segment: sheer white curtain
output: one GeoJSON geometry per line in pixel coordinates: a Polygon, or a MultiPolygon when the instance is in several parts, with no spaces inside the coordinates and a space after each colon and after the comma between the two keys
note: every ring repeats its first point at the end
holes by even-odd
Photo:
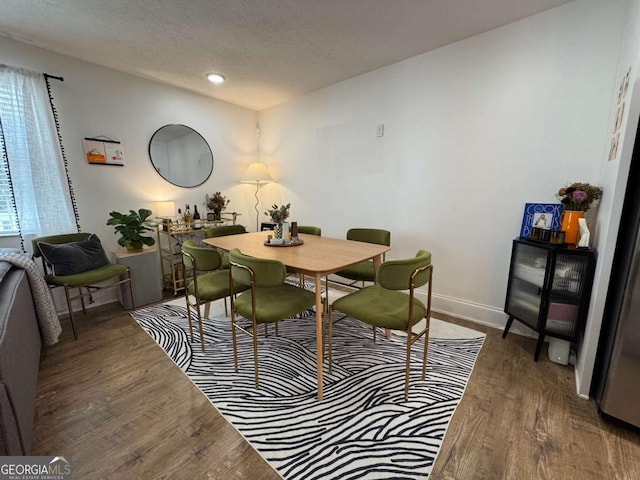
{"type": "Polygon", "coordinates": [[[49,100],[44,74],[0,64],[0,120],[4,134],[7,156],[15,198],[19,228],[25,242],[25,247],[30,248],[30,239],[37,236],[65,233],[72,233],[77,231],[69,187],[55,123],[49,100]]]}

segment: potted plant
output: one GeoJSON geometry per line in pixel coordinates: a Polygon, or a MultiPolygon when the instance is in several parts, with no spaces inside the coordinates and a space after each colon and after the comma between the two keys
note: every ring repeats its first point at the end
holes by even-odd
{"type": "Polygon", "coordinates": [[[271,220],[275,225],[274,230],[274,236],[277,240],[283,238],[283,227],[282,225],[289,216],[290,203],[285,205],[284,204],[279,207],[275,203],[271,209],[265,211],[265,215],[269,216],[271,220]]]}
{"type": "Polygon", "coordinates": [[[126,248],[130,251],[141,251],[144,245],[151,246],[155,244],[155,238],[143,235],[148,231],[153,231],[156,224],[148,218],[153,214],[149,209],[140,209],[137,212],[131,209],[127,215],[116,211],[110,212],[110,217],[107,222],[107,225],[115,226],[115,233],[122,235],[118,240],[118,244],[126,248]]]}

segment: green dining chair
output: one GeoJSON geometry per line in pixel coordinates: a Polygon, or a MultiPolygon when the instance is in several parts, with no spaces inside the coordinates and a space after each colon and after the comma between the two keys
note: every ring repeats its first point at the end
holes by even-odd
{"type": "Polygon", "coordinates": [[[236,329],[248,334],[253,338],[254,367],[255,385],[259,388],[258,346],[257,341],[258,325],[274,323],[277,336],[277,322],[289,318],[314,306],[315,302],[315,294],[307,290],[285,283],[287,273],[284,265],[281,261],[251,257],[243,254],[237,249],[232,249],[229,254],[230,263],[229,278],[229,283],[231,287],[231,308],[232,334],[235,372],[238,372],[238,363],[236,329]],[[235,320],[238,314],[251,322],[250,330],[239,325],[235,320]],[[248,290],[234,298],[236,284],[240,284],[248,290]]]}
{"type": "Polygon", "coordinates": [[[332,315],[334,310],[373,326],[373,337],[375,342],[377,328],[405,331],[407,337],[405,379],[405,400],[408,399],[409,378],[411,354],[411,347],[420,337],[424,336],[424,347],[422,371],[422,380],[425,380],[430,321],[433,267],[431,263],[431,253],[420,249],[414,258],[384,261],[379,267],[377,277],[378,283],[356,291],[334,301],[329,309],[329,367],[331,372],[332,358],[332,336],[333,324],[345,317],[334,321],[332,315]],[[415,289],[423,286],[428,283],[427,305],[415,297],[415,289]],[[413,332],[413,327],[423,319],[426,319],[425,328],[418,332],[413,332]]]}
{"type": "MultiPolygon", "coordinates": [[[[204,230],[204,238],[214,238],[218,237],[232,235],[248,233],[246,229],[243,225],[235,225],[225,225],[204,230]]],[[[225,252],[221,252],[222,256],[222,269],[229,269],[229,264],[228,253],[225,252]]]]}
{"type": "MultiPolygon", "coordinates": [[[[317,236],[321,236],[321,228],[316,226],[298,226],[298,233],[307,234],[317,236]]],[[[304,288],[304,274],[300,273],[299,276],[300,285],[304,288]]]]}
{"type": "Polygon", "coordinates": [[[134,298],[131,273],[129,267],[109,262],[99,239],[94,233],[73,233],[39,237],[32,240],[33,258],[42,257],[45,280],[50,288],[63,287],[65,292],[70,321],[75,339],[78,339],[72,303],[76,300],[80,300],[83,313],[86,313],[85,297],[89,297],[89,303],[93,303],[92,293],[96,291],[115,288],[127,283],[133,309],[134,298]],[[72,294],[77,289],[77,295],[72,294]]]}
{"type": "Polygon", "coordinates": [[[321,228],[316,226],[298,226],[298,233],[313,235],[317,236],[321,236],[321,228]]]}
{"type": "MultiPolygon", "coordinates": [[[[357,282],[361,281],[364,288],[366,282],[375,282],[376,274],[374,267],[373,260],[366,260],[350,266],[335,273],[336,275],[353,281],[349,284],[354,287],[357,282]]],[[[364,228],[352,228],[347,231],[346,239],[351,240],[375,244],[390,246],[391,233],[388,230],[364,228]]]]}
{"type": "MultiPolygon", "coordinates": [[[[183,278],[190,280],[184,288],[191,342],[193,342],[192,311],[194,311],[197,319],[202,351],[204,352],[204,338],[202,324],[202,317],[201,306],[205,306],[204,316],[208,317],[210,302],[223,299],[225,303],[225,314],[227,314],[226,298],[232,295],[228,271],[221,269],[222,263],[222,257],[216,248],[198,247],[195,240],[187,240],[182,244],[183,278]],[[189,298],[193,297],[194,301],[189,298]]],[[[233,291],[238,293],[248,289],[244,285],[237,283],[233,285],[233,291]]]]}

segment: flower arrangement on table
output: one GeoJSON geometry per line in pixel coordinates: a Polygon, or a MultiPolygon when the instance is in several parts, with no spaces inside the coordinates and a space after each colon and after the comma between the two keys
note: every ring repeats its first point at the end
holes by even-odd
{"type": "Polygon", "coordinates": [[[220,220],[221,211],[225,209],[230,202],[231,201],[219,192],[216,192],[212,195],[206,195],[206,204],[208,209],[213,211],[215,220],[220,220]]]}
{"type": "Polygon", "coordinates": [[[587,183],[575,182],[568,186],[560,188],[556,195],[564,207],[565,211],[588,211],[594,201],[600,199],[603,191],[601,187],[594,186],[587,183]]]}
{"type": "Polygon", "coordinates": [[[269,216],[274,224],[281,224],[288,218],[290,214],[289,209],[290,211],[290,203],[285,205],[278,207],[278,205],[274,204],[271,209],[265,211],[265,215],[269,216]]]}

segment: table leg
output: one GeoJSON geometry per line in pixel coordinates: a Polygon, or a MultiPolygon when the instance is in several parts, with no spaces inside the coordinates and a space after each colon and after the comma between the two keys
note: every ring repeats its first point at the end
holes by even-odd
{"type": "Polygon", "coordinates": [[[322,278],[320,274],[315,274],[316,302],[316,329],[317,351],[317,371],[318,393],[318,401],[321,401],[323,397],[323,351],[324,347],[323,342],[323,330],[322,307],[322,296],[321,294],[322,278]]]}

